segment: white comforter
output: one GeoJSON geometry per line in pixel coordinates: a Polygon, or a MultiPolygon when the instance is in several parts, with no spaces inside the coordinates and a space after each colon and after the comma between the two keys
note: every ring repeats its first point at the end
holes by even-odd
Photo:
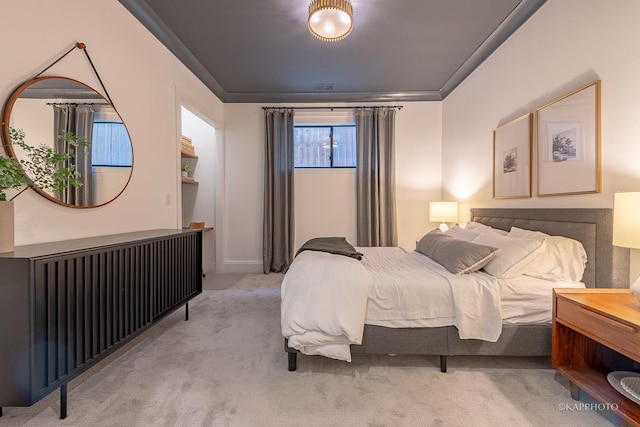
{"type": "Polygon", "coordinates": [[[440,326],[456,325],[462,338],[472,338],[495,342],[503,329],[498,280],[482,272],[456,276],[423,255],[398,248],[358,248],[364,255],[362,262],[343,256],[311,251],[305,251],[296,257],[285,276],[282,286],[281,322],[283,336],[289,339],[289,346],[309,355],[318,355],[351,361],[349,344],[361,344],[365,321],[374,324],[376,320],[392,320],[396,313],[414,313],[417,318],[435,319],[440,326]],[[418,294],[417,287],[430,289],[428,301],[411,297],[418,294]],[[398,304],[405,305],[396,311],[398,304]]]}
{"type": "Polygon", "coordinates": [[[287,338],[289,346],[309,355],[320,355],[341,360],[351,361],[349,344],[361,344],[366,312],[370,275],[361,262],[353,258],[316,251],[303,251],[294,260],[287,272],[282,283],[281,322],[283,336],[287,338]]]}

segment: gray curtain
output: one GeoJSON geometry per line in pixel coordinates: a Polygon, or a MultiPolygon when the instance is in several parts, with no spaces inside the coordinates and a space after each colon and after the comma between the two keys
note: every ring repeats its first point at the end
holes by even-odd
{"type": "Polygon", "coordinates": [[[360,108],[355,111],[357,147],[357,246],[397,246],[395,179],[395,108],[360,108]]]}
{"type": "Polygon", "coordinates": [[[266,109],[265,114],[266,135],[265,142],[264,200],[263,235],[263,273],[276,272],[285,272],[293,259],[294,253],[294,208],[293,204],[294,184],[294,113],[292,109],[282,109],[276,110],[266,109]]]}
{"type": "Polygon", "coordinates": [[[94,114],[94,105],[54,104],[54,121],[55,151],[59,153],[66,153],[71,154],[67,166],[73,165],[80,174],[81,186],[68,186],[61,194],[57,195],[60,200],[65,203],[78,206],[92,206],[92,169],[91,146],[70,147],[64,136],[66,132],[72,133],[81,141],[91,142],[93,130],[94,114]]]}

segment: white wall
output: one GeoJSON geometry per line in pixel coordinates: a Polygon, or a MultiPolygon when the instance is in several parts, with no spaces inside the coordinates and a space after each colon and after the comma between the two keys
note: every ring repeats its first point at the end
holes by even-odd
{"type": "Polygon", "coordinates": [[[356,169],[342,169],[338,168],[329,170],[317,169],[299,169],[295,171],[294,186],[295,232],[295,246],[296,250],[310,238],[326,236],[345,237],[347,241],[355,245],[357,237],[356,232],[356,169]]]}
{"type": "Polygon", "coordinates": [[[132,167],[108,167],[94,166],[92,177],[92,195],[91,204],[94,205],[105,203],[113,199],[125,189],[130,178],[132,167]]]}
{"type": "MultiPolygon", "coordinates": [[[[443,195],[465,202],[459,212],[468,215],[468,207],[492,206],[499,207],[613,207],[613,193],[617,191],[640,191],[640,143],[640,129],[637,118],[640,111],[640,55],[636,54],[640,32],[637,19],[640,14],[640,3],[636,0],[550,0],[443,102],[443,195]],[[601,121],[602,125],[602,193],[596,194],[492,201],[492,187],[493,129],[527,112],[534,112],[538,108],[597,79],[602,81],[601,121]]],[[[533,192],[535,196],[535,161],[534,157],[533,192]]],[[[632,271],[632,279],[640,273],[632,271]]]]}
{"type": "Polygon", "coordinates": [[[414,249],[415,242],[427,232],[439,225],[429,222],[429,202],[443,200],[441,196],[442,180],[442,102],[420,102],[418,103],[404,103],[404,108],[396,114],[396,183],[398,238],[398,245],[414,249]]]}
{"type": "MultiPolygon", "coordinates": [[[[47,66],[77,42],[83,42],[131,136],[134,152],[134,171],[128,187],[118,199],[103,207],[92,209],[72,209],[56,205],[32,192],[26,192],[16,199],[16,241],[18,245],[147,229],[180,227],[178,202],[179,180],[176,172],[179,164],[176,94],[203,107],[201,112],[221,124],[223,119],[223,104],[122,6],[117,1],[85,0],[31,0],[3,2],[1,15],[6,18],[0,28],[0,53],[2,60],[0,71],[0,99],[5,100],[17,86],[47,66]]],[[[45,74],[60,75],[80,80],[101,92],[101,87],[82,51],[76,49],[45,74]]]]}
{"type": "MultiPolygon", "coordinates": [[[[224,226],[227,236],[225,240],[226,256],[224,271],[262,271],[262,239],[264,136],[264,125],[262,105],[254,104],[226,104],[225,109],[225,164],[226,212],[224,226]]],[[[440,102],[409,102],[396,114],[397,200],[399,245],[415,247],[415,240],[435,226],[428,222],[428,201],[440,200],[441,188],[441,124],[442,110],[440,102]]],[[[324,176],[317,171],[306,171],[296,174],[295,196],[298,203],[302,202],[296,212],[296,231],[298,244],[310,237],[321,235],[342,235],[355,241],[355,202],[349,205],[349,198],[355,199],[355,180],[352,171],[328,171],[324,176]],[[339,215],[332,211],[337,203],[327,203],[333,199],[347,205],[347,212],[339,215]],[[331,185],[323,186],[324,192],[317,186],[318,176],[329,179],[331,185]],[[310,198],[309,188],[315,188],[319,197],[310,198]]]]}
{"type": "MultiPolygon", "coordinates": [[[[225,108],[224,129],[225,149],[224,153],[225,175],[225,195],[224,199],[225,211],[223,227],[225,235],[224,245],[225,257],[222,268],[224,272],[262,272],[262,231],[264,151],[263,147],[264,133],[264,123],[263,110],[257,104],[226,104],[225,108]]],[[[219,244],[217,250],[221,249],[219,244]]]]}
{"type": "MultiPolygon", "coordinates": [[[[54,101],[48,100],[22,98],[17,100],[13,106],[11,116],[8,125],[15,128],[25,130],[25,142],[31,145],[40,145],[44,144],[53,148],[54,144],[54,140],[52,136],[54,125],[54,120],[52,112],[52,107],[45,103],[54,101]]],[[[20,149],[16,147],[13,149],[20,149]]]]}

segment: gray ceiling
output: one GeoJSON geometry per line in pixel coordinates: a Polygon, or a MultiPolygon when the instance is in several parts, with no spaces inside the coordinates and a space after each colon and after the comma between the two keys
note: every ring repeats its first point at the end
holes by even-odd
{"type": "Polygon", "coordinates": [[[430,100],[442,100],[547,0],[352,0],[354,11],[354,30],[345,40],[331,43],[317,40],[308,32],[306,20],[310,0],[118,0],[224,102],[347,102],[430,100]],[[318,90],[317,85],[333,85],[333,91],[318,90]]]}

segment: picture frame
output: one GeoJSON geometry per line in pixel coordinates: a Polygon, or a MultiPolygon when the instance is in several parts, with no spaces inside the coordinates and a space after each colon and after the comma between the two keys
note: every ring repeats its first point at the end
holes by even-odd
{"type": "Polygon", "coordinates": [[[600,80],[597,80],[558,99],[541,107],[536,111],[537,131],[537,193],[538,197],[597,193],[601,193],[600,117],[600,80]]]}
{"type": "Polygon", "coordinates": [[[494,154],[493,199],[526,198],[531,197],[532,139],[533,115],[528,113],[494,129],[494,154]]]}

